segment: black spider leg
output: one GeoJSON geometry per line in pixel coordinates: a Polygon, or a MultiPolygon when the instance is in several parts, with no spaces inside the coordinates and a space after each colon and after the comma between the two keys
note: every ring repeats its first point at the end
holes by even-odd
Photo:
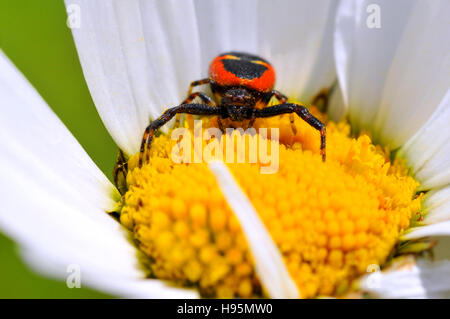
{"type": "Polygon", "coordinates": [[[281,103],[279,104],[285,104],[287,101],[287,96],[276,90],[272,90],[272,91],[265,93],[265,94],[262,99],[262,101],[266,106],[270,101],[273,96],[274,97],[281,103]]]}
{"type": "MultiPolygon", "coordinates": [[[[202,100],[203,103],[210,106],[214,106],[215,105],[211,97],[210,97],[206,94],[202,92],[193,92],[195,93],[191,93],[181,104],[191,104],[194,99],[198,97],[202,100]]],[[[176,118],[174,125],[175,127],[179,126],[180,122],[180,114],[178,114],[177,113],[176,118]]],[[[193,89],[191,88],[190,88],[191,91],[193,89]]],[[[192,83],[191,86],[192,87],[192,83]]]]}
{"type": "MultiPolygon", "coordinates": [[[[278,100],[280,104],[285,104],[288,100],[287,96],[276,90],[273,90],[269,92],[263,97],[262,101],[265,105],[269,104],[270,101],[272,97],[274,97],[278,100]]],[[[295,124],[295,119],[294,114],[290,114],[290,119],[289,117],[292,132],[295,136],[297,134],[297,130],[295,124]]]]}
{"type": "Polygon", "coordinates": [[[191,82],[187,95],[190,96],[192,93],[194,87],[210,83],[210,79],[208,78],[204,78],[206,79],[203,79],[191,82]]]}
{"type": "Polygon", "coordinates": [[[320,131],[321,138],[320,149],[321,156],[323,161],[327,160],[326,159],[326,128],[324,124],[311,114],[309,112],[306,107],[296,104],[289,103],[285,103],[261,109],[254,109],[254,116],[258,118],[270,117],[282,114],[295,113],[299,116],[310,125],[314,128],[320,131]]]}
{"type": "Polygon", "coordinates": [[[176,114],[183,113],[197,115],[219,115],[223,117],[227,117],[227,113],[224,113],[223,109],[219,107],[215,107],[203,104],[181,104],[181,105],[171,108],[167,110],[157,119],[149,124],[145,130],[141,144],[139,158],[139,167],[141,167],[143,162],[143,155],[146,150],[146,161],[149,162],[150,150],[151,145],[155,132],[165,124],[171,120],[176,114]]]}
{"type": "Polygon", "coordinates": [[[330,87],[326,87],[321,89],[313,98],[311,101],[311,105],[312,105],[318,108],[320,112],[325,113],[327,112],[330,99],[330,98],[335,91],[338,85],[336,79],[331,85],[330,87]]]}
{"type": "MultiPolygon", "coordinates": [[[[204,79],[193,81],[190,84],[187,95],[188,97],[180,104],[190,104],[198,95],[206,105],[211,103],[207,101],[210,101],[212,102],[210,97],[203,93],[197,94],[192,92],[194,88],[194,87],[210,83],[210,79],[208,78],[204,78],[204,79]]],[[[178,126],[180,122],[180,116],[181,115],[177,114],[175,122],[175,126],[178,126]]]]}
{"type": "Polygon", "coordinates": [[[119,175],[122,174],[126,179],[126,177],[128,170],[128,163],[124,154],[122,150],[119,149],[118,158],[115,167],[114,166],[113,173],[114,183],[117,188],[122,195],[124,194],[124,187],[125,186],[120,183],[119,182],[119,175]]]}
{"type": "Polygon", "coordinates": [[[321,112],[325,112],[328,104],[329,96],[329,88],[324,88],[318,92],[313,98],[311,102],[311,105],[316,106],[321,112]]]}

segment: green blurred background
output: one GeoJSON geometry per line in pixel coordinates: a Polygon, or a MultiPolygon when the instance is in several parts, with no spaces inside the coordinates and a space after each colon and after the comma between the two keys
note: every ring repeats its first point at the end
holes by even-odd
{"type": "MultiPolygon", "coordinates": [[[[81,144],[105,174],[110,178],[117,150],[116,146],[101,122],[86,86],[70,30],[66,25],[66,13],[63,0],[0,0],[0,47],[4,52],[28,79],[81,144]]],[[[103,298],[108,296],[85,288],[69,289],[64,282],[41,277],[28,268],[21,260],[17,246],[9,239],[0,233],[0,298],[103,298]]]]}

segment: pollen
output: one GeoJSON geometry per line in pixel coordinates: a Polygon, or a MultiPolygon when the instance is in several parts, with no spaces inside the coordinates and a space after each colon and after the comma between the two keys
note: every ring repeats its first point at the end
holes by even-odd
{"type": "MultiPolygon", "coordinates": [[[[408,173],[405,164],[398,160],[391,163],[389,151],[373,144],[368,136],[351,137],[349,124],[343,123],[327,123],[327,161],[322,163],[319,148],[319,133],[299,119],[295,117],[296,135],[292,131],[289,114],[255,121],[255,129],[279,127],[279,168],[274,174],[261,174],[262,161],[227,164],[237,182],[252,203],[280,251],[288,271],[303,297],[340,296],[351,291],[354,281],[367,272],[374,264],[382,266],[394,252],[400,236],[410,225],[411,221],[421,209],[421,197],[415,195],[418,184],[408,173]]],[[[223,298],[238,297],[265,297],[265,290],[255,271],[254,261],[238,220],[234,215],[204,160],[198,163],[174,163],[171,156],[174,147],[179,141],[172,139],[170,133],[158,136],[153,142],[149,162],[141,167],[137,166],[137,154],[129,159],[129,170],[126,178],[128,190],[124,196],[120,222],[131,231],[140,248],[148,258],[148,264],[153,277],[170,281],[179,285],[197,287],[202,296],[223,298]]],[[[214,119],[204,118],[203,129],[217,125],[214,119]]],[[[313,114],[325,121],[324,116],[312,109],[313,114]]],[[[192,131],[194,126],[187,120],[184,125],[192,131]]],[[[207,147],[204,142],[200,149],[207,147]]]]}

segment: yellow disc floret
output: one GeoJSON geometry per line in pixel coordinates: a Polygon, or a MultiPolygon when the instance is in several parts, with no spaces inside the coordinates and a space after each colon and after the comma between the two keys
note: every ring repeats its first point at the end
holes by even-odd
{"type": "MultiPolygon", "coordinates": [[[[327,295],[339,295],[349,291],[352,281],[364,274],[370,265],[383,265],[393,250],[401,233],[409,227],[411,218],[421,209],[421,197],[415,197],[416,181],[408,175],[402,163],[398,161],[391,163],[387,151],[373,145],[366,134],[356,139],[350,137],[348,124],[327,124],[327,160],[323,163],[319,152],[319,134],[300,119],[295,120],[297,135],[292,134],[288,115],[256,121],[255,128],[280,127],[279,168],[275,174],[261,174],[260,163],[238,163],[227,164],[237,181],[251,201],[279,249],[289,272],[304,297],[327,295]]],[[[132,230],[141,250],[148,256],[153,277],[170,280],[183,285],[195,285],[204,297],[251,297],[264,296],[264,289],[255,273],[253,260],[240,225],[223,196],[214,177],[205,163],[174,163],[171,156],[176,141],[169,135],[162,134],[153,141],[149,163],[138,168],[136,155],[130,158],[127,179],[128,191],[124,196],[120,219],[122,224],[132,230]]],[[[215,120],[204,119],[203,128],[216,125],[215,120]]]]}

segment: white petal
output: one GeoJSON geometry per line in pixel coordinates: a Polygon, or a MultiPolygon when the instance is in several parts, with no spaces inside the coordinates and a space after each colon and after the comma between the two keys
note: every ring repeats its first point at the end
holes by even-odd
{"type": "Polygon", "coordinates": [[[204,1],[200,0],[195,2],[199,35],[201,48],[201,71],[202,77],[208,77],[208,65],[214,57],[221,53],[228,51],[239,51],[253,53],[258,53],[257,41],[258,13],[258,2],[255,0],[242,1],[236,0],[223,1],[219,0],[204,1]]]}
{"type": "Polygon", "coordinates": [[[332,90],[329,100],[328,115],[331,120],[335,122],[339,122],[340,121],[344,118],[348,111],[343,99],[343,94],[339,84],[340,83],[336,83],[336,87],[332,90]]]}
{"type": "Polygon", "coordinates": [[[450,118],[450,89],[448,89],[446,94],[437,108],[429,119],[415,135],[409,139],[399,152],[399,156],[407,159],[409,164],[413,167],[413,172],[418,180],[421,182],[420,188],[424,190],[441,187],[450,183],[450,132],[449,128],[450,118]]]}
{"type": "MultiPolygon", "coordinates": [[[[383,27],[379,29],[371,29],[366,26],[366,8],[374,1],[349,1],[343,0],[339,6],[336,19],[336,28],[334,41],[335,45],[334,50],[336,67],[338,76],[345,102],[349,107],[352,124],[358,127],[368,127],[372,122],[379,106],[385,79],[398,42],[401,37],[401,31],[407,20],[409,12],[414,3],[408,0],[394,1],[397,8],[381,9],[383,27]],[[403,14],[399,15],[397,11],[401,8],[403,14]]],[[[378,1],[375,3],[385,8],[388,1],[378,1]]]]}
{"type": "Polygon", "coordinates": [[[2,197],[0,204],[0,229],[19,243],[30,255],[43,257],[32,264],[47,262],[53,266],[46,269],[48,274],[65,276],[68,265],[79,265],[88,285],[90,279],[94,278],[94,282],[99,282],[135,280],[144,278],[145,273],[141,268],[137,259],[138,252],[128,239],[129,234],[104,211],[113,207],[117,191],[96,166],[78,143],[32,87],[4,56],[0,53],[0,102],[2,115],[0,119],[0,142],[2,153],[0,160],[0,190],[2,197]]]}
{"type": "MultiPolygon", "coordinates": [[[[105,273],[95,273],[91,271],[86,271],[80,266],[80,281],[81,287],[88,286],[107,293],[122,297],[131,298],[179,299],[194,298],[199,298],[198,292],[193,289],[178,288],[169,282],[155,279],[141,278],[126,278],[117,276],[113,277],[105,276],[105,273]]],[[[60,278],[68,277],[70,273],[73,273],[73,268],[61,267],[60,262],[52,260],[52,256],[37,253],[36,251],[31,251],[24,249],[22,253],[23,258],[34,266],[37,271],[46,274],[51,274],[53,277],[60,278]]]]}
{"type": "Polygon", "coordinates": [[[427,193],[424,200],[424,208],[427,214],[424,219],[424,224],[433,224],[441,222],[450,220],[450,186],[448,186],[438,190],[434,190],[427,193]]]}
{"type": "Polygon", "coordinates": [[[138,151],[144,129],[149,122],[150,117],[154,118],[160,115],[163,109],[179,104],[185,96],[190,82],[199,78],[200,72],[200,53],[195,11],[191,1],[143,1],[135,0],[123,1],[101,0],[65,0],[68,10],[77,4],[80,9],[81,27],[72,29],[83,71],[95,104],[108,130],[120,148],[128,154],[133,154],[138,151]]]}
{"type": "Polygon", "coordinates": [[[288,95],[305,103],[310,103],[315,94],[323,88],[331,86],[336,77],[334,69],[332,38],[333,34],[334,18],[338,2],[325,0],[313,1],[280,1],[259,1],[259,32],[258,36],[259,52],[273,63],[277,74],[277,81],[276,88],[288,95]]]}
{"type": "Polygon", "coordinates": [[[300,293],[296,285],[290,276],[279,251],[266,228],[248,199],[237,184],[228,168],[221,162],[209,163],[209,167],[215,176],[220,187],[224,195],[239,221],[247,240],[251,252],[255,262],[255,269],[262,284],[265,288],[271,298],[300,298],[300,293]]]}
{"type": "Polygon", "coordinates": [[[394,148],[400,146],[420,128],[442,99],[450,84],[450,43],[448,39],[448,17],[450,13],[450,4],[447,0],[429,2],[417,0],[381,1],[350,1],[342,1],[338,11],[335,38],[335,54],[337,71],[346,102],[349,107],[351,121],[356,128],[371,130],[376,141],[389,145],[394,148]],[[368,28],[366,22],[373,12],[369,5],[379,5],[381,17],[381,28],[368,28]]]}
{"type": "Polygon", "coordinates": [[[415,264],[409,265],[400,270],[376,272],[367,276],[362,280],[360,288],[363,290],[381,298],[450,298],[450,261],[435,262],[425,261],[420,261],[415,264]]]}
{"type": "Polygon", "coordinates": [[[446,221],[424,226],[414,227],[409,229],[402,237],[403,240],[414,239],[426,237],[431,236],[450,236],[450,221],[446,221]]]}

